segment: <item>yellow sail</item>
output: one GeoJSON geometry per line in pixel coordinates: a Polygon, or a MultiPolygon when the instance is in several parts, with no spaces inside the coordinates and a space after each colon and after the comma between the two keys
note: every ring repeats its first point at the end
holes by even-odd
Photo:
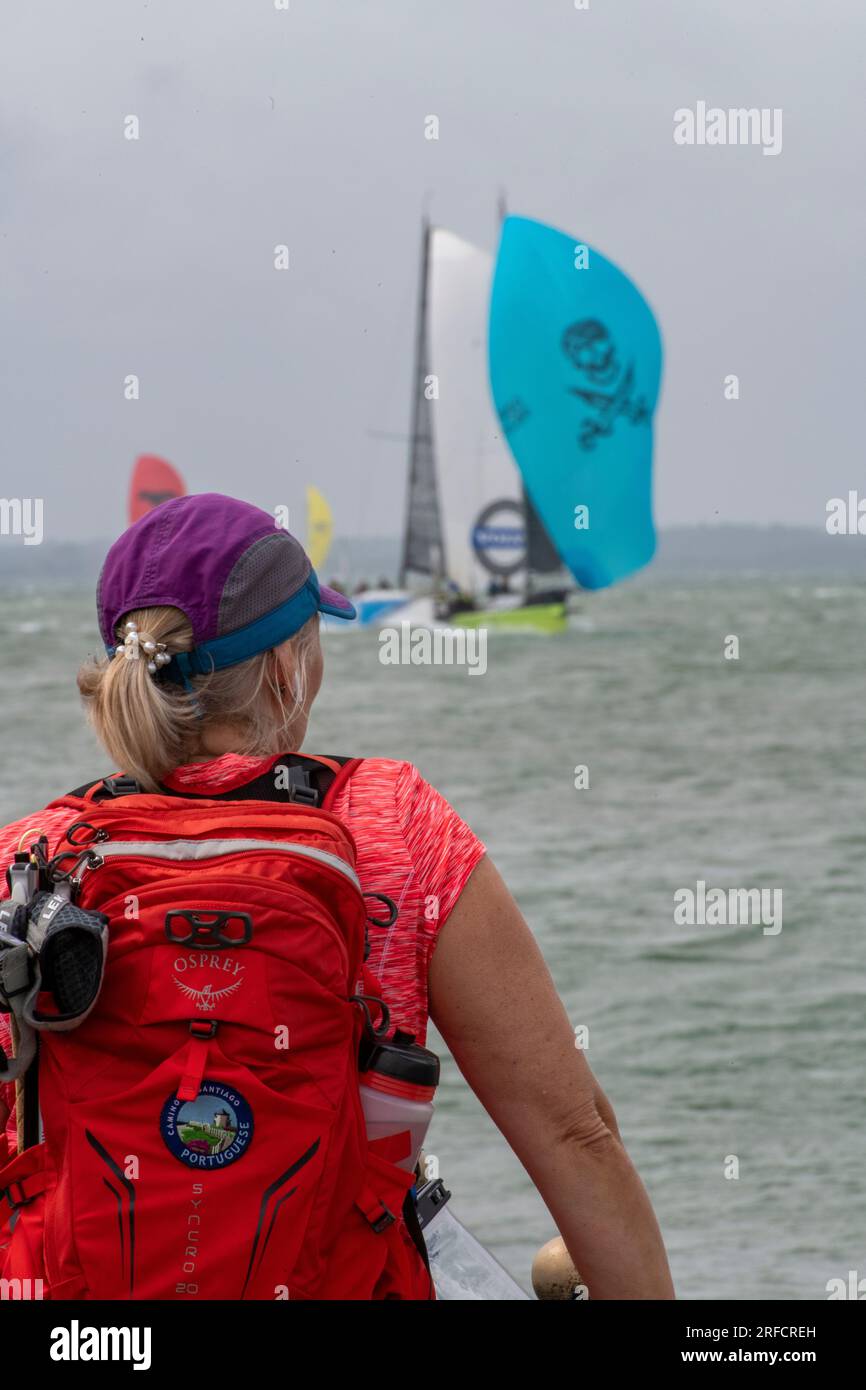
{"type": "Polygon", "coordinates": [[[331,545],[333,529],[333,519],[330,507],[323,495],[314,486],[306,486],[307,512],[307,551],[314,569],[319,573],[326,561],[331,545]]]}

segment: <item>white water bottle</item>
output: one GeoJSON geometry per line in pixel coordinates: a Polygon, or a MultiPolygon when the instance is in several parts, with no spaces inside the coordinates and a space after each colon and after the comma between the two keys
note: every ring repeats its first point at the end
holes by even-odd
{"type": "Polygon", "coordinates": [[[377,1040],[365,1052],[359,1086],[368,1140],[380,1139],[408,1131],[408,1153],[393,1162],[410,1172],[414,1171],[433,1112],[433,1096],[439,1080],[439,1060],[436,1055],[416,1042],[414,1034],[398,1029],[390,1039],[377,1040]]]}

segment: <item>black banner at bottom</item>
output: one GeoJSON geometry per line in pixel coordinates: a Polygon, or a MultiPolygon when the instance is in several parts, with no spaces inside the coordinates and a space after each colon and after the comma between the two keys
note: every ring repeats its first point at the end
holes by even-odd
{"type": "MultiPolygon", "coordinates": [[[[494,1369],[502,1352],[512,1355],[515,1342],[546,1358],[552,1352],[564,1354],[578,1371],[585,1360],[603,1359],[608,1373],[622,1369],[661,1373],[675,1367],[801,1365],[826,1373],[852,1361],[860,1348],[864,1324],[859,1310],[832,1302],[586,1302],[543,1315],[522,1314],[526,1321],[517,1324],[513,1307],[505,1324],[497,1324],[495,1312],[481,1315],[485,1322],[465,1324],[466,1311],[443,1312],[432,1303],[417,1308],[407,1324],[393,1310],[379,1326],[376,1304],[133,1302],[67,1303],[6,1299],[0,1305],[4,1384],[24,1384],[11,1375],[63,1378],[104,1366],[112,1370],[177,1375],[182,1369],[221,1376],[227,1365],[248,1384],[289,1372],[290,1350],[305,1336],[304,1361],[313,1357],[316,1344],[327,1359],[329,1375],[340,1362],[370,1371],[370,1334],[389,1338],[375,1358],[379,1373],[388,1373],[384,1363],[391,1350],[402,1359],[402,1335],[443,1350],[442,1333],[472,1334],[475,1367],[483,1354],[486,1369],[494,1369]],[[327,1341],[308,1340],[320,1318],[327,1341]],[[364,1321],[354,1324],[353,1312],[363,1311],[364,1321]]],[[[459,1371],[461,1342],[450,1344],[447,1360],[459,1371]]]]}

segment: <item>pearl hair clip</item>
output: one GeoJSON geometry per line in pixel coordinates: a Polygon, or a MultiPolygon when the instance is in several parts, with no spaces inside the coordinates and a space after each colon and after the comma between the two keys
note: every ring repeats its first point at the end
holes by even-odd
{"type": "Polygon", "coordinates": [[[165,643],[156,642],[145,633],[140,634],[133,620],[128,620],[125,626],[125,638],[115,649],[115,655],[122,655],[127,659],[139,659],[141,648],[147,659],[147,670],[152,675],[172,660],[167,651],[165,643]]]}

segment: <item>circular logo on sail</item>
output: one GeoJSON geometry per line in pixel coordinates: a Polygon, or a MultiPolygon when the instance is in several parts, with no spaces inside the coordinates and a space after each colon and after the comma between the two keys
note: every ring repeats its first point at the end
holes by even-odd
{"type": "Polygon", "coordinates": [[[525,566],[526,535],[524,509],[518,501],[504,499],[488,504],[479,514],[471,533],[472,546],[481,565],[492,574],[506,577],[514,574],[525,566]]]}
{"type": "Polygon", "coordinates": [[[253,1112],[244,1097],[224,1083],[205,1079],[195,1100],[182,1102],[175,1093],[166,1100],[160,1119],[160,1131],[169,1150],[182,1162],[190,1167],[207,1170],[229,1166],[246,1152],[253,1135],[253,1112]]]}

